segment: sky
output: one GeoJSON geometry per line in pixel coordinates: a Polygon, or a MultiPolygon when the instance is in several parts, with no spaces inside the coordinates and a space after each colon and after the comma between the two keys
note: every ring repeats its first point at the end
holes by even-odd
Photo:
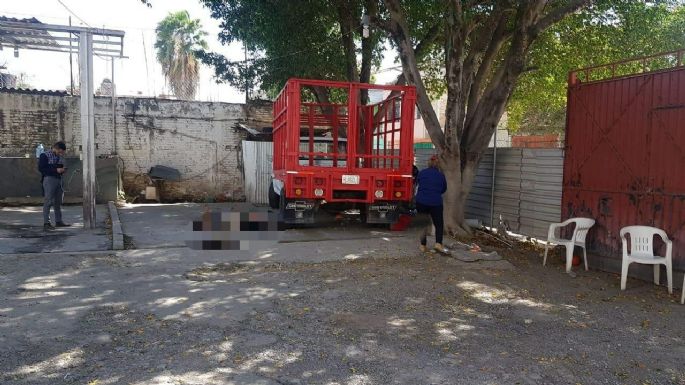
{"type": "MultiPolygon", "coordinates": [[[[223,54],[230,60],[244,60],[244,53],[239,42],[224,47],[216,38],[220,30],[219,21],[211,18],[209,10],[205,8],[196,0],[151,0],[152,7],[147,7],[138,0],[60,0],[0,0],[0,15],[17,18],[35,18],[44,23],[68,25],[70,15],[73,25],[86,26],[83,21],[92,27],[125,30],[124,53],[128,58],[114,60],[114,78],[118,95],[132,95],[157,96],[170,93],[155,57],[154,46],[156,24],[169,13],[186,9],[192,18],[200,19],[203,29],[209,34],[206,38],[210,50],[223,54]]],[[[23,74],[32,88],[65,90],[70,84],[69,55],[65,53],[25,50],[20,50],[19,57],[15,58],[12,49],[0,50],[0,65],[7,66],[7,71],[15,75],[23,74]]],[[[210,67],[201,66],[198,100],[240,103],[245,101],[244,92],[225,84],[216,84],[210,67]]],[[[111,78],[112,62],[95,56],[93,58],[95,90],[104,78],[111,78]]],[[[375,76],[379,83],[392,81],[397,75],[397,71],[382,70],[375,76]]],[[[381,68],[395,67],[393,55],[386,55],[381,68]]],[[[73,55],[73,71],[75,82],[78,83],[77,58],[73,55]]]]}

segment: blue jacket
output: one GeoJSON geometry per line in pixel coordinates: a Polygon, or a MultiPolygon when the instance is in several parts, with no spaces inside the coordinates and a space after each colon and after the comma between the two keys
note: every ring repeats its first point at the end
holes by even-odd
{"type": "Polygon", "coordinates": [[[52,156],[52,161],[46,152],[45,152],[40,155],[39,160],[39,164],[38,168],[43,178],[47,176],[58,177],[56,178],[61,178],[61,174],[57,172],[58,165],[60,167],[64,166],[57,163],[52,163],[55,162],[62,162],[61,158],[56,156],[52,156]]]}
{"type": "Polygon", "coordinates": [[[445,176],[435,167],[429,167],[419,172],[417,179],[418,185],[418,191],[416,197],[416,203],[427,206],[442,206],[442,194],[446,191],[447,187],[445,176]]]}

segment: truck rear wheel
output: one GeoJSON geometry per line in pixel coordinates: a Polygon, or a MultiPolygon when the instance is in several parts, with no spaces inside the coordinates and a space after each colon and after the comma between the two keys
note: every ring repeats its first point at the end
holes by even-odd
{"type": "Polygon", "coordinates": [[[273,182],[271,182],[269,186],[268,199],[269,204],[270,208],[274,209],[278,209],[280,206],[280,195],[277,194],[274,189],[273,182]]]}

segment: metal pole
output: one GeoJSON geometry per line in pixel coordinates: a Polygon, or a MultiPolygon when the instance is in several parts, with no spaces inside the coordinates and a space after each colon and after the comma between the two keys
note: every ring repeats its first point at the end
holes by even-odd
{"type": "Polygon", "coordinates": [[[96,224],[95,201],[95,185],[94,120],[93,77],[93,59],[92,52],[93,40],[92,33],[88,32],[80,32],[79,39],[80,83],[81,117],[82,149],[83,187],[83,210],[84,228],[94,229],[96,224]]]}
{"type": "Polygon", "coordinates": [[[249,90],[248,69],[248,57],[246,44],[244,41],[244,48],[245,68],[245,103],[248,104],[249,102],[249,90]]]}
{"type": "Polygon", "coordinates": [[[112,56],[111,61],[111,88],[112,110],[112,121],[113,143],[113,154],[117,154],[117,146],[116,123],[116,92],[114,78],[115,73],[114,68],[115,59],[112,56]]]}
{"type": "MultiPolygon", "coordinates": [[[[72,39],[73,35],[70,31],[69,36],[69,50],[70,50],[69,54],[70,76],[70,95],[73,96],[74,94],[74,84],[73,71],[73,67],[72,50],[73,52],[72,43],[72,39]]],[[[69,27],[73,26],[72,25],[71,20],[71,16],[69,16],[69,27]]]]}
{"type": "Polygon", "coordinates": [[[498,128],[497,126],[494,133],[493,148],[493,154],[492,171],[491,192],[490,215],[490,228],[493,229],[494,227],[494,214],[495,192],[496,169],[497,147],[497,134],[498,128]]]}

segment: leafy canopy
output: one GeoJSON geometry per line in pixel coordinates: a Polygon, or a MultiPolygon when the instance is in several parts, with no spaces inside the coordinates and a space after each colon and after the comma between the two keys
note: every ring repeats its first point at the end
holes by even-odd
{"type": "MultiPolygon", "coordinates": [[[[351,37],[355,44],[354,56],[361,55],[361,22],[363,9],[361,0],[311,0],[301,1],[279,0],[228,0],[224,1],[200,0],[210,10],[212,17],[221,20],[222,31],[217,38],[224,44],[239,41],[246,45],[250,58],[246,61],[230,61],[221,55],[208,52],[197,53],[204,63],[214,67],[217,80],[229,83],[241,89],[250,88],[259,89],[271,96],[278,92],[288,78],[295,77],[338,80],[348,80],[348,69],[346,65],[346,52],[342,42],[344,37],[351,37]],[[352,27],[351,31],[343,32],[343,27],[352,27]]],[[[368,57],[375,66],[379,65],[383,48],[382,34],[375,32],[370,37],[372,47],[368,57]]]]}
{"type": "Polygon", "coordinates": [[[628,58],[685,48],[685,6],[679,1],[664,1],[648,2],[627,0],[623,1],[599,1],[592,6],[563,20],[541,36],[531,49],[529,65],[532,70],[522,75],[508,106],[509,128],[529,133],[563,132],[565,124],[566,90],[569,71],[580,68],[614,62],[628,58]]]}

